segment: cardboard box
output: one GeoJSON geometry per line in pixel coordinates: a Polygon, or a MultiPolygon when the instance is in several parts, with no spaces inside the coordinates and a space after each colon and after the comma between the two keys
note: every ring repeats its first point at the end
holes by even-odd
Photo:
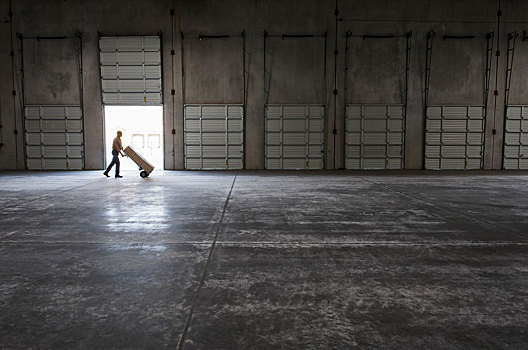
{"type": "Polygon", "coordinates": [[[124,153],[135,162],[138,166],[144,170],[149,174],[154,170],[154,166],[151,164],[144,158],[135,151],[131,146],[127,146],[124,150],[124,153]]]}

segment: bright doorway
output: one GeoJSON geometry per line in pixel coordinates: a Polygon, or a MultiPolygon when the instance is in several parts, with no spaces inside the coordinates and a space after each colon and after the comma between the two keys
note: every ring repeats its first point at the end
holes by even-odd
{"type": "MultiPolygon", "coordinates": [[[[123,147],[131,146],[154,166],[156,170],[163,170],[163,106],[104,106],[105,124],[105,164],[105,168],[111,161],[112,141],[116,136],[118,129],[123,132],[122,140],[123,147]]],[[[122,170],[137,170],[138,166],[128,157],[120,158],[122,170]]]]}

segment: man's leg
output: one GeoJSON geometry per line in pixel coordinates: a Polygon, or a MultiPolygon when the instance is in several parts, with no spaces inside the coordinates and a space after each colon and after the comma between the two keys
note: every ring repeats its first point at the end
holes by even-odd
{"type": "Polygon", "coordinates": [[[112,159],[112,161],[108,166],[104,173],[107,177],[109,172],[110,171],[114,164],[115,164],[114,159],[112,159]]]}
{"type": "Polygon", "coordinates": [[[104,173],[104,175],[108,176],[109,171],[110,171],[114,164],[119,163],[118,154],[116,151],[112,150],[112,155],[113,157],[111,162],[108,166],[104,173]]]}
{"type": "Polygon", "coordinates": [[[116,170],[115,175],[117,177],[121,175],[119,175],[120,173],[120,161],[118,157],[119,156],[118,153],[115,157],[116,170]]]}

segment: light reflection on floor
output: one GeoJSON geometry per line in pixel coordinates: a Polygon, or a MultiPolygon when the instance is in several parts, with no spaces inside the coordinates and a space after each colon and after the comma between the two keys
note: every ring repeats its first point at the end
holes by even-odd
{"type": "Polygon", "coordinates": [[[159,233],[165,233],[170,227],[170,216],[168,210],[161,199],[158,204],[140,204],[137,206],[123,208],[115,206],[108,206],[103,212],[103,218],[106,222],[105,226],[110,231],[115,232],[119,232],[150,233],[158,232],[159,233]]]}

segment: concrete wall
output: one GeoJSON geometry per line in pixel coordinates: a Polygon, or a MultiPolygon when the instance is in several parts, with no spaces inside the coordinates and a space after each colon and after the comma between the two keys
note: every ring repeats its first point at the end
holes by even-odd
{"type": "MultiPolygon", "coordinates": [[[[501,53],[496,71],[496,56],[493,57],[486,136],[485,168],[501,168],[507,34],[515,30],[519,32],[510,100],[510,104],[528,104],[528,42],[521,41],[527,20],[528,2],[521,0],[503,2],[501,25],[497,33],[498,0],[401,0],[337,0],[339,10],[336,35],[335,0],[141,0],[109,0],[102,2],[75,0],[0,0],[0,82],[0,111],[3,145],[0,149],[0,169],[24,168],[21,113],[20,70],[15,32],[28,36],[71,36],[76,32],[83,33],[83,80],[86,146],[86,165],[88,169],[102,169],[104,160],[103,120],[100,90],[97,32],[114,35],[163,33],[163,68],[165,135],[165,164],[167,169],[183,169],[183,138],[181,48],[180,30],[184,33],[185,103],[241,103],[242,99],[242,38],[198,40],[198,35],[238,35],[245,30],[247,97],[246,148],[248,169],[261,169],[264,165],[264,29],[270,34],[327,34],[326,69],[323,37],[287,39],[268,37],[266,41],[266,65],[269,87],[268,103],[325,103],[327,107],[327,168],[343,168],[344,83],[347,78],[348,90],[346,98],[347,103],[402,103],[405,74],[405,38],[373,39],[350,38],[349,71],[345,78],[345,34],[402,34],[412,31],[406,141],[406,169],[420,169],[423,161],[423,121],[426,32],[435,30],[429,104],[482,104],[487,32],[495,31],[495,52],[498,42],[501,53]],[[15,99],[11,93],[13,89],[9,11],[11,4],[13,12],[13,38],[15,49],[15,99]],[[446,35],[475,35],[476,39],[458,40],[441,40],[446,35]],[[332,93],[335,84],[339,93],[335,101],[332,93]],[[337,43],[337,66],[334,65],[334,49],[337,43]]],[[[24,58],[26,103],[69,103],[79,100],[76,41],[69,39],[49,42],[24,40],[24,58]]]]}

